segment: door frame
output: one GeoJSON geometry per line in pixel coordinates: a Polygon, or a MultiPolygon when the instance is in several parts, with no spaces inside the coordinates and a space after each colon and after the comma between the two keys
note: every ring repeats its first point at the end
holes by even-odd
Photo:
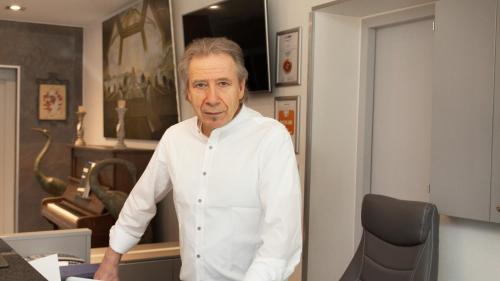
{"type": "MultiPolygon", "coordinates": [[[[354,253],[362,235],[361,216],[361,208],[363,196],[369,192],[371,179],[371,152],[373,109],[373,73],[374,43],[371,44],[371,52],[369,52],[369,38],[374,40],[374,34],[370,33],[374,28],[406,21],[416,20],[428,17],[434,17],[434,10],[435,2],[431,0],[427,1],[423,4],[418,4],[408,7],[409,3],[422,3],[423,0],[406,1],[406,0],[385,2],[375,8],[369,5],[358,5],[364,1],[354,0],[336,0],[313,7],[309,15],[308,31],[307,97],[306,140],[304,189],[304,235],[302,277],[302,281],[307,281],[310,269],[310,255],[309,250],[310,228],[311,206],[312,175],[314,160],[312,154],[312,142],[317,137],[313,132],[314,114],[315,110],[314,100],[322,95],[314,92],[318,91],[314,79],[316,75],[314,71],[317,57],[324,54],[315,51],[318,44],[315,39],[316,33],[320,31],[316,26],[316,20],[322,14],[329,14],[350,17],[360,21],[360,26],[355,29],[360,32],[359,39],[355,44],[359,44],[359,55],[354,63],[358,68],[356,80],[356,87],[352,93],[357,100],[352,117],[357,127],[353,132],[352,139],[356,143],[353,149],[354,171],[351,175],[355,178],[347,184],[354,187],[354,226],[352,230],[354,234],[352,254],[354,253]],[[426,13],[409,10],[426,10],[426,13]],[[369,13],[373,16],[363,16],[369,13]],[[370,53],[372,59],[368,60],[370,53]],[[406,15],[405,19],[401,15],[406,15]]],[[[351,218],[351,213],[349,213],[349,221],[351,218]]]]}
{"type": "Polygon", "coordinates": [[[429,19],[433,19],[435,15],[435,3],[431,3],[412,7],[362,19],[361,36],[360,79],[360,85],[358,120],[357,159],[356,178],[355,241],[360,241],[362,232],[361,219],[361,206],[364,195],[371,192],[372,158],[373,130],[374,102],[375,59],[376,29],[378,28],[429,19]]]}
{"type": "Polygon", "coordinates": [[[15,103],[16,103],[15,108],[15,154],[14,158],[15,164],[15,174],[14,197],[15,199],[13,203],[14,213],[14,232],[18,232],[18,219],[19,183],[19,142],[20,134],[19,130],[20,126],[20,111],[21,77],[21,67],[17,65],[4,65],[0,64],[0,69],[11,69],[16,71],[16,80],[15,103]]]}

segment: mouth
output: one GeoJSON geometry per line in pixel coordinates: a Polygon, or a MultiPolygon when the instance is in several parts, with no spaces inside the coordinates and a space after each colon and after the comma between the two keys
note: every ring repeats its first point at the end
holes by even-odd
{"type": "Polygon", "coordinates": [[[223,112],[203,112],[204,115],[209,116],[217,116],[223,114],[223,112]]]}

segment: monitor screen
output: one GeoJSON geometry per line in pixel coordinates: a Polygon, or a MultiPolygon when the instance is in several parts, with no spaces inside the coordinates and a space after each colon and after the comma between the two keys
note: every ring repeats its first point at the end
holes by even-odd
{"type": "Polygon", "coordinates": [[[184,40],[185,46],[195,39],[205,37],[226,37],[238,43],[244,52],[245,65],[249,73],[247,87],[250,92],[271,92],[269,61],[269,55],[267,25],[267,5],[266,0],[229,0],[214,4],[196,11],[183,15],[184,40]]]}

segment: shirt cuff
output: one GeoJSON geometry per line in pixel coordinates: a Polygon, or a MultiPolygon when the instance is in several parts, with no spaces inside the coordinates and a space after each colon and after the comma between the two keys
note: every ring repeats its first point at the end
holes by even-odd
{"type": "Polygon", "coordinates": [[[128,251],[139,242],[140,238],[138,238],[129,234],[122,228],[118,225],[115,224],[110,230],[110,240],[109,245],[113,250],[114,251],[121,254],[124,254],[128,251]]]}

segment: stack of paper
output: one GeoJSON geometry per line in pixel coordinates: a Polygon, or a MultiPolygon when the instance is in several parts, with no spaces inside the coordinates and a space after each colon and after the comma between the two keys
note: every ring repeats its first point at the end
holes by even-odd
{"type": "MultiPolygon", "coordinates": [[[[61,281],[61,276],[59,266],[58,258],[57,254],[53,254],[55,255],[50,255],[45,257],[39,258],[35,260],[29,261],[30,265],[34,268],[44,277],[49,281],[61,281]]],[[[94,280],[96,279],[91,279],[76,277],[68,277],[65,281],[81,281],[94,280]]]]}

